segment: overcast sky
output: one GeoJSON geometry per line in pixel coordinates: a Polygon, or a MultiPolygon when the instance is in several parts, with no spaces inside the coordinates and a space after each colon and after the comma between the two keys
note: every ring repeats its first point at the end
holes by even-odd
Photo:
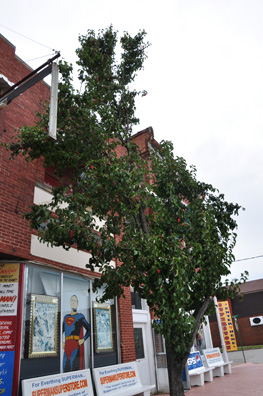
{"type": "MultiPolygon", "coordinates": [[[[141,121],[135,132],[152,126],[157,140],[173,140],[176,155],[184,157],[189,165],[194,164],[197,168],[198,179],[212,184],[225,194],[227,200],[238,203],[247,209],[238,216],[238,238],[234,253],[237,260],[263,255],[262,235],[263,211],[263,134],[263,0],[134,0],[130,2],[122,0],[79,0],[75,3],[71,0],[48,0],[41,2],[30,0],[9,0],[1,4],[0,33],[16,46],[16,53],[34,69],[47,60],[53,49],[60,50],[63,58],[74,64],[79,34],[84,35],[88,29],[98,30],[113,24],[114,29],[135,34],[142,28],[148,33],[147,38],[151,43],[144,71],[140,73],[136,83],[138,89],[147,91],[148,95],[139,99],[137,105],[137,115],[141,121]],[[20,36],[26,36],[39,44],[20,36]]],[[[232,277],[238,277],[241,271],[247,269],[250,273],[250,280],[263,278],[263,257],[236,262],[232,266],[232,277]]]]}

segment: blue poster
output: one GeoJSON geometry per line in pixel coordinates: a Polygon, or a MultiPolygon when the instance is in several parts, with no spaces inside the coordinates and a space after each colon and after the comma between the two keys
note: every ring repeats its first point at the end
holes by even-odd
{"type": "Polygon", "coordinates": [[[189,356],[188,361],[187,359],[188,369],[190,371],[199,368],[203,367],[203,363],[201,357],[200,352],[192,352],[194,353],[190,353],[189,356]]]}
{"type": "Polygon", "coordinates": [[[11,396],[12,394],[13,373],[14,365],[14,351],[2,351],[4,352],[0,352],[0,394],[4,394],[6,396],[11,396]]]}

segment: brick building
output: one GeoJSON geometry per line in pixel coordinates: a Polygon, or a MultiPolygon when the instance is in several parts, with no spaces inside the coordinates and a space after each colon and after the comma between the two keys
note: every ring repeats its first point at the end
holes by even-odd
{"type": "MultiPolygon", "coordinates": [[[[141,306],[132,306],[130,289],[125,290],[126,299],[112,300],[100,306],[95,300],[96,296],[89,291],[95,275],[86,269],[85,264],[89,257],[89,253],[78,251],[73,248],[68,251],[41,243],[23,216],[33,204],[48,202],[51,198],[52,175],[43,166],[42,159],[27,163],[21,156],[13,160],[9,159],[10,153],[1,146],[0,153],[0,291],[0,345],[3,373],[2,380],[5,386],[6,395],[21,395],[21,379],[55,374],[76,368],[64,351],[63,346],[72,336],[67,336],[66,325],[76,297],[77,312],[83,315],[90,328],[90,336],[84,332],[81,337],[85,339],[77,360],[78,369],[97,367],[136,360],[140,354],[140,361],[145,371],[143,382],[155,384],[154,362],[150,312],[144,301],[141,306]],[[99,328],[103,320],[107,320],[110,330],[103,334],[99,328]]],[[[0,112],[0,128],[1,142],[8,143],[14,134],[14,130],[25,125],[33,125],[36,120],[36,112],[41,111],[41,102],[49,100],[50,90],[48,85],[40,81],[6,106],[2,106],[0,112]]],[[[15,53],[15,47],[0,34],[0,95],[32,71],[15,53]]],[[[135,138],[146,155],[150,144],[155,144],[152,127],[138,133],[135,138]]]]}

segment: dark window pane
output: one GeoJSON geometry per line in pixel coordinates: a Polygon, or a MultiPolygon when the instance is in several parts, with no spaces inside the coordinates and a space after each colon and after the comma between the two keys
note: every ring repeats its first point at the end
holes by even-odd
{"type": "Polygon", "coordinates": [[[142,359],[145,357],[144,352],[143,337],[142,333],[142,329],[140,328],[134,328],[135,347],[136,355],[136,359],[142,359]]]}
{"type": "Polygon", "coordinates": [[[137,293],[133,292],[131,292],[132,308],[135,309],[142,309],[141,300],[141,299],[137,293]]]}

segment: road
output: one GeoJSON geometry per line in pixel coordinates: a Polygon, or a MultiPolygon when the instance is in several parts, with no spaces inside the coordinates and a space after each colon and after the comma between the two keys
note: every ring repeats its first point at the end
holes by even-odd
{"type": "MultiPolygon", "coordinates": [[[[253,349],[249,350],[245,350],[244,353],[246,361],[246,362],[257,363],[263,363],[263,349],[253,349]]],[[[233,352],[230,352],[228,353],[229,361],[233,361],[233,365],[237,364],[241,364],[244,363],[244,358],[242,352],[243,351],[237,351],[233,352]]],[[[263,395],[263,390],[262,393],[263,395]]]]}

